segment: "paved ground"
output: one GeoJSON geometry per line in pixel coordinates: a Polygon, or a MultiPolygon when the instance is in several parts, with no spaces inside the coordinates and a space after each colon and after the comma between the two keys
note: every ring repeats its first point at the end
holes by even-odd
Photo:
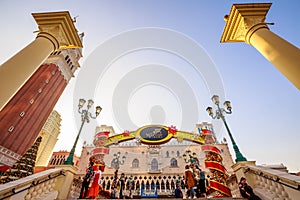
{"type": "MultiPolygon", "coordinates": [[[[242,198],[233,198],[229,197],[231,198],[195,198],[198,200],[211,200],[209,199],[214,200],[212,199],[221,200],[245,200],[242,198]]],[[[171,200],[178,200],[178,198],[142,198],[140,199],[147,200],[161,199],[164,200],[162,199],[171,200]]],[[[100,199],[101,198],[98,198],[96,199],[93,200],[100,200],[100,199]]],[[[102,200],[103,200],[105,199],[101,199],[102,200]]]]}

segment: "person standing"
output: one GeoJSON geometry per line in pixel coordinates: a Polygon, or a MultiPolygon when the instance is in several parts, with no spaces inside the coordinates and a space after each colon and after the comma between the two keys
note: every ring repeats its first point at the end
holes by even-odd
{"type": "Polygon", "coordinates": [[[94,199],[95,198],[98,196],[99,192],[100,183],[101,179],[100,180],[102,172],[100,171],[98,166],[95,166],[94,169],[94,173],[95,171],[92,183],[89,189],[87,197],[90,198],[94,199]]]}
{"type": "Polygon", "coordinates": [[[246,179],[247,178],[242,177],[240,180],[239,185],[239,189],[242,196],[243,197],[248,199],[249,200],[261,200],[261,198],[254,194],[253,190],[250,185],[247,184],[246,179]]]}
{"type": "Polygon", "coordinates": [[[129,194],[129,198],[131,198],[132,200],[133,196],[134,185],[134,181],[132,175],[130,175],[128,183],[129,185],[128,184],[129,194]]]}
{"type": "Polygon", "coordinates": [[[189,165],[186,165],[185,168],[185,182],[187,186],[188,192],[187,190],[187,194],[188,198],[196,198],[195,192],[194,191],[195,181],[194,176],[191,170],[189,165]]]}
{"type": "Polygon", "coordinates": [[[78,198],[82,199],[86,198],[88,193],[88,190],[90,182],[94,175],[94,169],[93,167],[94,163],[92,162],[89,163],[89,168],[87,170],[85,175],[83,179],[80,195],[80,197],[78,198]]]}
{"type": "Polygon", "coordinates": [[[119,197],[121,199],[125,199],[125,197],[123,193],[123,192],[125,188],[125,175],[126,174],[122,173],[120,179],[119,180],[120,184],[120,188],[119,197]]]}
{"type": "Polygon", "coordinates": [[[183,194],[181,188],[181,184],[178,183],[174,193],[175,193],[175,198],[183,198],[183,194]]]}
{"type": "Polygon", "coordinates": [[[199,183],[200,177],[200,171],[198,165],[193,165],[193,169],[192,170],[195,181],[195,186],[194,188],[196,197],[200,197],[201,193],[200,192],[200,184],[199,186],[200,181],[199,183]]]}
{"type": "Polygon", "coordinates": [[[200,173],[199,182],[200,195],[203,197],[206,197],[206,192],[205,179],[205,175],[204,171],[199,168],[200,173]]]}

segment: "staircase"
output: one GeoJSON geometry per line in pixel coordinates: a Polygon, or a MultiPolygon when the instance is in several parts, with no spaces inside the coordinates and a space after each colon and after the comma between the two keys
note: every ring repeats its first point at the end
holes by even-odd
{"type": "MultiPolygon", "coordinates": [[[[76,199],[79,197],[79,193],[81,186],[81,181],[75,178],[76,172],[76,168],[72,166],[63,165],[53,169],[51,169],[28,176],[24,178],[1,185],[0,186],[0,200],[51,200],[58,199],[56,200],[76,199]]],[[[232,166],[238,178],[242,177],[246,177],[247,181],[252,187],[257,195],[261,197],[264,200],[296,200],[300,199],[300,177],[298,176],[292,175],[284,171],[272,169],[264,166],[258,166],[253,162],[246,161],[244,162],[239,162],[232,166]]],[[[243,199],[241,198],[234,198],[231,197],[227,198],[216,198],[219,200],[243,199]]],[[[169,197],[160,199],[173,199],[171,196],[169,197]]],[[[197,198],[201,200],[206,198],[197,198]]]]}

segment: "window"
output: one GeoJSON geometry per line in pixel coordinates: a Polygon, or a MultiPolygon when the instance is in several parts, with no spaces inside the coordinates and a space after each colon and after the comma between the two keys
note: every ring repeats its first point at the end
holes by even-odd
{"type": "Polygon", "coordinates": [[[151,162],[151,171],[158,171],[158,161],[155,159],[154,158],[151,162]]]}
{"type": "Polygon", "coordinates": [[[177,150],[176,156],[179,157],[180,156],[180,152],[178,151],[177,150]]]}
{"type": "Polygon", "coordinates": [[[172,158],[170,162],[170,166],[173,167],[177,167],[178,165],[177,164],[177,160],[174,158],[172,158]]]}
{"type": "Polygon", "coordinates": [[[54,160],[53,158],[50,164],[51,165],[55,165],[56,159],[55,157],[54,160]]]}
{"type": "Polygon", "coordinates": [[[134,168],[138,168],[139,166],[139,160],[138,159],[134,159],[132,162],[132,167],[134,168]]]}
{"type": "Polygon", "coordinates": [[[166,157],[169,157],[169,151],[166,152],[166,157]]]}

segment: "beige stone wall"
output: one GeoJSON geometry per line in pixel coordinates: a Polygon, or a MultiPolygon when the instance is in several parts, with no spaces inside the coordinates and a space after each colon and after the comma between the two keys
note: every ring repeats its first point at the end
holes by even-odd
{"type": "MultiPolygon", "coordinates": [[[[122,145],[123,146],[116,145],[110,147],[110,154],[105,156],[104,160],[106,165],[105,170],[103,173],[103,176],[112,176],[115,170],[111,165],[113,159],[113,155],[120,152],[121,161],[123,156],[127,156],[123,164],[120,164],[119,174],[123,172],[128,175],[154,175],[179,174],[184,174],[184,168],[186,164],[182,156],[188,149],[196,153],[198,158],[200,162],[200,168],[206,172],[206,174],[209,174],[209,170],[205,168],[204,161],[205,157],[205,153],[201,149],[201,145],[191,143],[183,145],[180,144],[176,145],[167,145],[169,144],[161,145],[158,149],[158,153],[150,153],[151,147],[150,149],[148,145],[132,146],[132,142],[128,142],[128,146],[122,145]],[[156,158],[158,162],[158,171],[151,171],[151,161],[156,158]],[[137,168],[132,166],[134,159],[138,159],[139,163],[139,167],[137,168]],[[171,159],[176,159],[177,163],[177,167],[171,167],[171,159]]],[[[229,174],[233,174],[233,171],[231,167],[234,163],[228,148],[227,144],[215,144],[221,150],[221,154],[223,158],[223,163],[227,170],[229,174]]],[[[83,175],[88,164],[88,159],[89,157],[87,152],[91,152],[94,146],[85,146],[82,152],[82,156],[79,162],[79,169],[78,171],[80,175],[83,175]]]]}

